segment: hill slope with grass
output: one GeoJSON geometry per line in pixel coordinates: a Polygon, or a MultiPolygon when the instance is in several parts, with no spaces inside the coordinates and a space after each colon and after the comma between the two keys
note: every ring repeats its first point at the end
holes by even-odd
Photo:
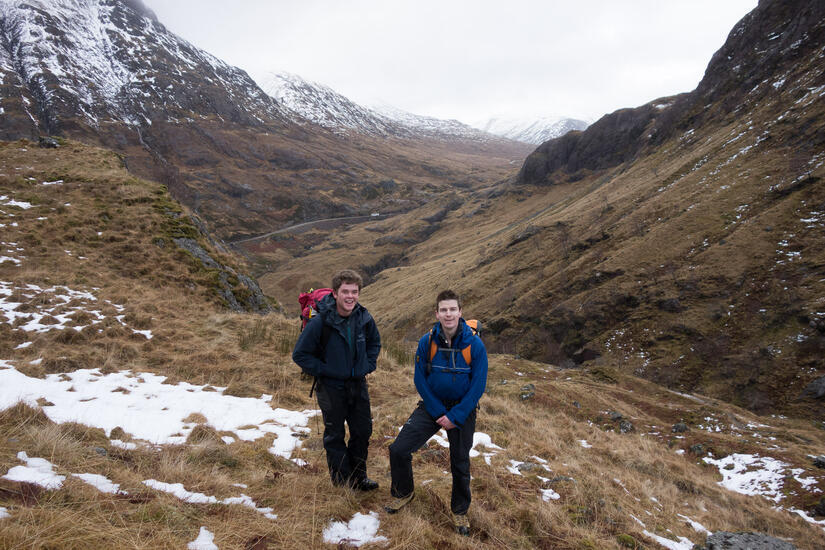
{"type": "MultiPolygon", "coordinates": [[[[724,532],[748,531],[792,542],[799,549],[815,549],[825,544],[822,498],[825,432],[809,422],[779,417],[763,417],[707,397],[676,393],[614,369],[566,370],[501,354],[491,354],[487,393],[482,399],[472,463],[474,502],[470,510],[471,539],[453,533],[449,515],[449,458],[441,433],[414,457],[417,500],[394,517],[380,511],[390,498],[387,448],[416,403],[408,349],[386,334],[377,370],[369,379],[374,420],[368,469],[382,488],[366,495],[331,486],[326,470],[321,421],[290,356],[299,324],[276,311],[263,315],[232,312],[217,290],[216,275],[194,254],[174,245],[174,239],[186,234],[214,259],[242,274],[242,265],[198,235],[195,225],[159,184],[133,178],[111,152],[73,142],[45,150],[26,142],[0,143],[0,223],[3,231],[0,270],[0,539],[4,548],[183,548],[194,542],[223,549],[333,547],[364,542],[374,548],[690,548],[724,532]]],[[[377,316],[391,313],[367,286],[361,300],[377,316]]]]}
{"type": "Polygon", "coordinates": [[[713,58],[696,91],[609,114],[586,129],[543,144],[527,158],[518,176],[476,191],[468,197],[453,195],[406,214],[337,231],[287,234],[256,244],[255,256],[278,268],[256,265],[264,289],[291,307],[298,289],[316,285],[325,265],[354,265],[369,275],[379,321],[399,337],[415,342],[423,322],[431,322],[433,288],[453,287],[464,297],[466,314],[485,321],[488,348],[564,367],[610,367],[650,379],[678,391],[698,391],[755,411],[821,419],[825,413],[825,308],[825,232],[825,130],[825,56],[825,14],[822,3],[765,1],[733,28],[726,43],[713,58]]]}
{"type": "Polygon", "coordinates": [[[260,234],[309,219],[405,210],[421,196],[420,188],[428,187],[442,191],[481,185],[505,177],[531,151],[529,146],[450,123],[436,124],[441,129],[418,130],[375,115],[330,91],[298,86],[291,92],[292,101],[270,97],[246,74],[171,33],[140,0],[6,0],[0,13],[0,138],[10,140],[50,135],[73,138],[115,149],[124,156],[132,173],[166,184],[175,198],[203,216],[204,222],[216,236],[226,240],[260,234]],[[346,130],[336,124],[328,130],[311,110],[347,119],[346,130]],[[304,107],[296,111],[288,107],[297,103],[304,107]]]}

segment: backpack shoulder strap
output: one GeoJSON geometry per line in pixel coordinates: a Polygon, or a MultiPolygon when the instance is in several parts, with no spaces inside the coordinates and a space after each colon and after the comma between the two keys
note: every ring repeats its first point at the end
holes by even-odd
{"type": "Polygon", "coordinates": [[[428,343],[427,347],[428,349],[427,353],[426,374],[429,375],[432,369],[432,361],[436,354],[438,349],[437,343],[433,339],[433,329],[430,329],[428,336],[428,343]]]}
{"type": "MultiPolygon", "coordinates": [[[[433,332],[431,328],[428,338],[428,358],[426,367],[426,371],[428,375],[431,373],[432,367],[432,361],[439,349],[437,344],[433,339],[433,332]]],[[[471,349],[472,345],[471,344],[460,350],[467,366],[470,367],[472,362],[471,349]]],[[[477,333],[475,326],[471,327],[475,336],[477,333]]],[[[445,351],[448,351],[445,347],[445,351]]]]}
{"type": "Polygon", "coordinates": [[[472,356],[471,355],[471,345],[467,346],[461,350],[461,352],[466,364],[471,367],[472,356]]]}

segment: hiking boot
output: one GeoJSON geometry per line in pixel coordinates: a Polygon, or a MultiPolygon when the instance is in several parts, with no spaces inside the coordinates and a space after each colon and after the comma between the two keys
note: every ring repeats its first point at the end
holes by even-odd
{"type": "Polygon", "coordinates": [[[379,484],[375,481],[369,478],[365,477],[360,479],[353,481],[351,485],[352,489],[366,492],[375,490],[379,488],[379,484]]]}
{"type": "Polygon", "coordinates": [[[457,533],[463,536],[470,536],[470,529],[469,520],[466,514],[453,514],[453,522],[457,533]]]}
{"type": "Polygon", "coordinates": [[[402,508],[408,504],[413,500],[414,496],[414,491],[408,495],[404,497],[395,498],[390,504],[384,507],[385,511],[390,514],[395,514],[402,508]]]}

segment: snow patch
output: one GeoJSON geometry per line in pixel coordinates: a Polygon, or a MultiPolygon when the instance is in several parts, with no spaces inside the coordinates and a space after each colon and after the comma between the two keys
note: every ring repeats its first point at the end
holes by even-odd
{"type": "Polygon", "coordinates": [[[369,512],[369,514],[356,513],[349,522],[333,522],[324,529],[323,534],[325,543],[343,545],[352,545],[358,547],[370,543],[389,542],[386,537],[377,535],[380,526],[379,515],[375,512],[369,512]]]}

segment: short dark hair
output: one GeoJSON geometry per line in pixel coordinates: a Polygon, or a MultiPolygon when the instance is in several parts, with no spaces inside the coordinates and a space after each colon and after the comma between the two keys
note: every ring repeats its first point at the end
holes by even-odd
{"type": "Polygon", "coordinates": [[[448,289],[440,292],[437,296],[435,307],[435,310],[438,311],[438,308],[441,301],[450,300],[456,300],[458,304],[459,309],[461,309],[461,302],[458,294],[453,291],[448,289]]]}
{"type": "Polygon", "coordinates": [[[358,273],[350,269],[343,269],[335,274],[332,279],[332,289],[337,293],[342,284],[346,283],[349,284],[357,284],[359,291],[363,285],[363,279],[358,273]]]}

